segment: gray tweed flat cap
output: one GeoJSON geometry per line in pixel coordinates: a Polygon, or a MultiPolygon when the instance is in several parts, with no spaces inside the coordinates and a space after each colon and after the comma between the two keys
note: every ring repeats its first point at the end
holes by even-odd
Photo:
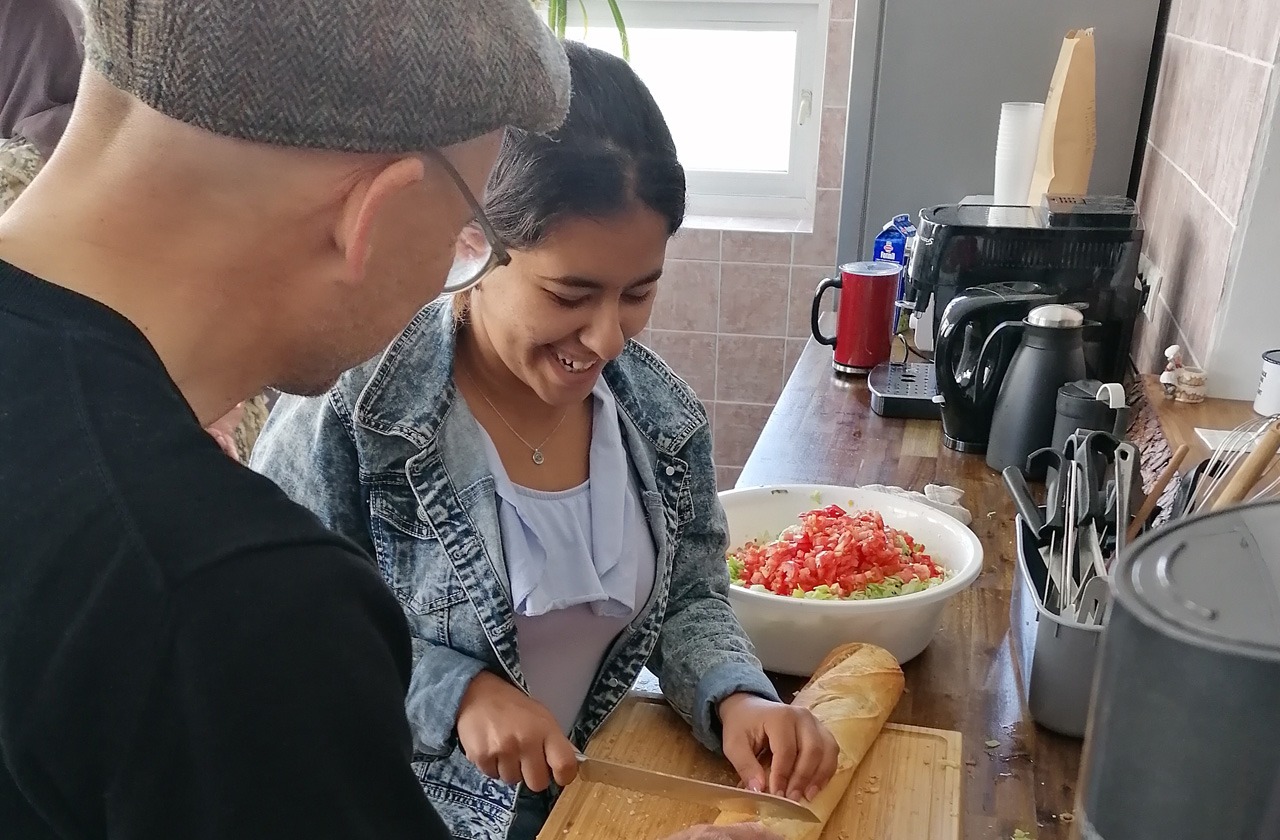
{"type": "Polygon", "coordinates": [[[526,0],[87,0],[86,57],[111,83],[168,116],[222,135],[279,145],[359,152],[401,153],[451,145],[509,125],[540,133],[560,125],[569,103],[569,68],[563,49],[526,0]]]}

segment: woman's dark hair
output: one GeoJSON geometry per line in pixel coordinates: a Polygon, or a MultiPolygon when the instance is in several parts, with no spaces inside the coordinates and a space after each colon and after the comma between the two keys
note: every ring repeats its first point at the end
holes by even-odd
{"type": "Polygon", "coordinates": [[[571,70],[572,90],[568,117],[561,127],[546,136],[508,128],[486,192],[485,213],[504,242],[515,249],[539,245],[557,220],[569,217],[603,218],[620,212],[638,201],[667,220],[669,233],[674,234],[684,220],[686,180],[669,128],[650,92],[627,63],[609,53],[567,40],[565,46],[571,70]]]}

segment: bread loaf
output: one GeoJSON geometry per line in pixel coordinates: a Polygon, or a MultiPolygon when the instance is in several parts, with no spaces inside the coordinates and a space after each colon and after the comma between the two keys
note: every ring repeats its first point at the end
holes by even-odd
{"type": "MultiPolygon", "coordinates": [[[[879,734],[903,692],[904,678],[896,659],[887,650],[868,644],[850,644],[836,649],[819,666],[808,684],[796,697],[792,704],[809,709],[831,732],[840,746],[840,758],[836,773],[819,795],[808,805],[820,819],[819,823],[769,818],[763,820],[764,824],[787,840],[818,840],[826,823],[846,793],[855,770],[879,734]]],[[[725,812],[716,822],[722,824],[758,820],[756,815],[725,812]]]]}

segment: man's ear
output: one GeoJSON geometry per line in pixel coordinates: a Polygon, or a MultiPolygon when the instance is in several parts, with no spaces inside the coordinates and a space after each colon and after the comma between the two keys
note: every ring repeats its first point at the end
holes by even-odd
{"type": "Polygon", "coordinates": [[[336,244],[343,254],[348,282],[358,283],[363,281],[372,243],[372,230],[379,214],[404,190],[422,181],[425,174],[425,167],[420,158],[407,157],[396,161],[359,179],[346,195],[336,234],[336,244]]]}

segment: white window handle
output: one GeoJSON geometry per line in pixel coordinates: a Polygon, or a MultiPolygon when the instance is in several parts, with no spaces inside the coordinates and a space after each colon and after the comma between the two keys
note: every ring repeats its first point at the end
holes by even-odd
{"type": "Polygon", "coordinates": [[[812,114],[813,100],[813,91],[806,89],[802,89],[800,96],[800,100],[798,110],[797,124],[802,126],[807,123],[812,114]]]}

